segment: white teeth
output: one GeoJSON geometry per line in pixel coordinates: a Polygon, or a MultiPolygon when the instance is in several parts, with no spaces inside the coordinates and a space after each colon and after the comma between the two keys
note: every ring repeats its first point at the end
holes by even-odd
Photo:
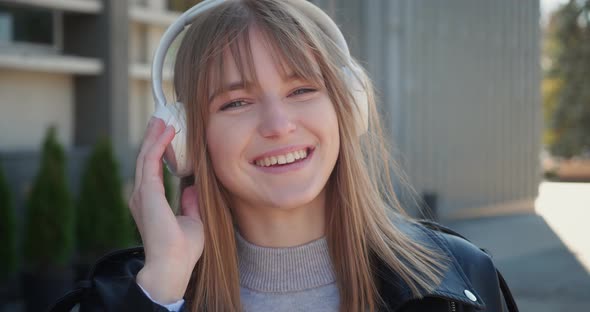
{"type": "Polygon", "coordinates": [[[291,152],[284,155],[272,156],[257,160],[255,163],[257,166],[266,167],[278,164],[280,165],[287,164],[294,162],[297,160],[307,158],[307,152],[305,149],[297,151],[291,152]]]}
{"type": "Polygon", "coordinates": [[[283,155],[281,155],[277,157],[278,159],[278,164],[286,164],[287,162],[286,157],[283,155]]]}
{"type": "Polygon", "coordinates": [[[294,157],[293,153],[289,153],[286,155],[286,159],[287,163],[291,163],[291,162],[295,161],[295,155],[294,157]]]}

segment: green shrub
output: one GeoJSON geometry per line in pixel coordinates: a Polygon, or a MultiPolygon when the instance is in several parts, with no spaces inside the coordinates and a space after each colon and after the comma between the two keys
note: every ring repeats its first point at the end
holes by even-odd
{"type": "Polygon", "coordinates": [[[11,196],[10,191],[6,182],[2,166],[0,163],[0,242],[2,242],[2,248],[0,248],[0,281],[4,280],[16,272],[17,268],[16,234],[15,236],[16,224],[14,209],[11,196]]]}
{"type": "Polygon", "coordinates": [[[27,263],[34,271],[67,266],[73,253],[74,237],[74,213],[70,195],[67,187],[65,161],[65,154],[63,148],[57,141],[55,127],[50,127],[43,144],[40,167],[27,201],[27,206],[25,225],[24,254],[27,263]]]}
{"type": "Polygon", "coordinates": [[[84,261],[93,261],[97,257],[113,249],[127,247],[134,243],[132,222],[126,201],[123,196],[122,184],[117,163],[109,140],[103,139],[98,142],[88,159],[83,173],[80,192],[77,204],[77,220],[78,248],[84,261]]]}

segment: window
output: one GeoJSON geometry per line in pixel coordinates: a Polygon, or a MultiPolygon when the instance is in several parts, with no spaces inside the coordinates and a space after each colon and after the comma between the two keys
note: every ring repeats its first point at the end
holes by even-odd
{"type": "Polygon", "coordinates": [[[57,12],[51,10],[26,7],[18,7],[14,6],[0,5],[0,46],[6,46],[33,45],[43,47],[48,47],[55,50],[59,50],[61,46],[60,28],[61,22],[61,15],[57,12]]]}

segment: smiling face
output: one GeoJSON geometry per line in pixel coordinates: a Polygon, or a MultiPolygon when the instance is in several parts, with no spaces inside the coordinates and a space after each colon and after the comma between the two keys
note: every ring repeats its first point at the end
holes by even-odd
{"type": "Polygon", "coordinates": [[[337,160],[340,142],[336,112],[325,87],[297,75],[275,57],[271,44],[261,32],[252,27],[248,34],[251,57],[251,75],[241,75],[232,53],[226,51],[223,59],[224,63],[221,80],[223,88],[210,91],[209,116],[206,132],[208,149],[216,176],[230,193],[233,209],[290,209],[324,202],[325,187],[337,160]],[[255,81],[249,81],[245,76],[253,76],[255,81]]]}

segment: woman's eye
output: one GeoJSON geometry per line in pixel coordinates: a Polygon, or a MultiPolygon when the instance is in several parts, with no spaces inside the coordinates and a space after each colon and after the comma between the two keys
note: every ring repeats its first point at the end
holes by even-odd
{"type": "Polygon", "coordinates": [[[298,89],[293,92],[292,91],[292,95],[296,95],[295,96],[307,93],[310,93],[316,91],[315,89],[309,88],[302,88],[298,89]]]}
{"type": "Polygon", "coordinates": [[[222,106],[221,109],[222,111],[228,109],[232,109],[241,107],[246,105],[247,103],[243,100],[236,100],[231,102],[230,102],[222,106]]]}

